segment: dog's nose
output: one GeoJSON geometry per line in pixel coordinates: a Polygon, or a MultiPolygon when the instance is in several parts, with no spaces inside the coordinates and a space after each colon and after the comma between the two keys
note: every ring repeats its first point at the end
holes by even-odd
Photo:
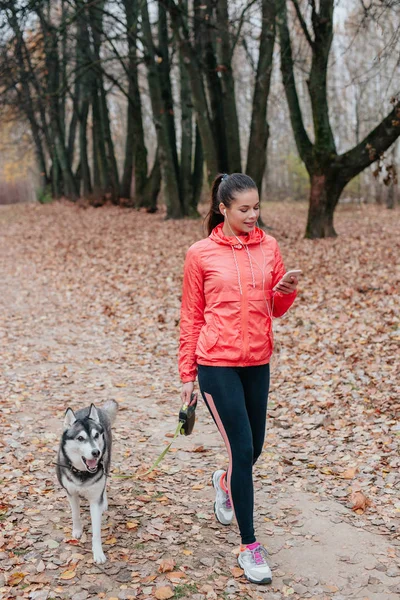
{"type": "Polygon", "coordinates": [[[100,451],[98,450],[92,450],[92,456],[95,458],[99,457],[100,453],[100,451]]]}

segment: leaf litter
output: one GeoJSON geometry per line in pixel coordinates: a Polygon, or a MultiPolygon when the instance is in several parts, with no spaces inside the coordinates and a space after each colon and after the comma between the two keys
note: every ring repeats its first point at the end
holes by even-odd
{"type": "MultiPolygon", "coordinates": [[[[199,407],[196,428],[190,439],[178,438],[162,463],[149,476],[143,476],[175,430],[180,388],[176,365],[183,260],[188,246],[203,235],[200,221],[164,221],[163,216],[110,207],[84,210],[63,202],[48,206],[3,207],[0,236],[1,302],[0,341],[2,349],[0,436],[0,561],[0,594],[12,598],[119,598],[174,597],[219,598],[241,596],[260,598],[260,589],[245,582],[235,562],[238,540],[236,528],[222,528],[214,521],[210,474],[218,465],[226,466],[225,450],[204,407],[199,407]],[[72,539],[70,510],[54,476],[54,463],[65,408],[101,403],[112,396],[119,402],[120,410],[114,432],[113,476],[109,482],[109,510],[103,518],[103,540],[108,561],[103,567],[93,564],[90,548],[90,516],[83,502],[84,533],[80,540],[72,539]],[[117,477],[125,474],[134,475],[130,480],[117,477]]],[[[400,584],[395,567],[399,566],[399,443],[398,344],[400,339],[397,294],[399,280],[394,271],[399,241],[392,212],[377,207],[341,208],[337,216],[338,240],[303,240],[304,205],[267,204],[264,218],[280,244],[287,268],[303,268],[298,300],[290,313],[275,322],[276,353],[272,360],[272,382],[265,450],[255,469],[257,527],[273,545],[272,563],[301,540],[313,539],[292,492],[311,494],[318,514],[386,537],[392,545],[374,561],[383,572],[392,574],[390,591],[400,584]],[[344,508],[332,516],[331,501],[344,508]]],[[[310,595],[331,598],[337,592],[329,584],[294,574],[287,579],[284,562],[276,568],[270,596],[302,598],[303,586],[310,595]]]]}

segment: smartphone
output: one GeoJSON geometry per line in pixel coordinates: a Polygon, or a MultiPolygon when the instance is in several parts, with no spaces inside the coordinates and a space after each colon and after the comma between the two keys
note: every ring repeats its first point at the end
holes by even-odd
{"type": "Polygon", "coordinates": [[[291,281],[291,277],[294,276],[298,277],[301,273],[302,275],[302,270],[298,269],[293,269],[295,270],[290,270],[284,274],[284,275],[277,285],[279,285],[279,283],[285,282],[289,282],[291,281]]]}

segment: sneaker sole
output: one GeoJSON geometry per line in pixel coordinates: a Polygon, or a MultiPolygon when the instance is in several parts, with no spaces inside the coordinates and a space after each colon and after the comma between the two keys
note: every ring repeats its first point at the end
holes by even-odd
{"type": "Polygon", "coordinates": [[[245,574],[243,567],[238,558],[238,564],[240,568],[244,571],[243,576],[250,582],[256,584],[263,584],[263,585],[272,583],[272,578],[270,577],[263,578],[262,580],[257,580],[253,579],[245,574]]]}
{"type": "MultiPolygon", "coordinates": [[[[219,519],[216,512],[216,502],[215,502],[213,507],[215,516],[217,521],[222,525],[226,527],[228,527],[230,524],[231,526],[232,521],[228,523],[224,523],[221,521],[219,519]]],[[[213,472],[211,479],[213,488],[216,489],[214,485],[214,480],[213,478],[214,474],[213,472]]],[[[233,518],[232,519],[233,521],[233,518]]]]}

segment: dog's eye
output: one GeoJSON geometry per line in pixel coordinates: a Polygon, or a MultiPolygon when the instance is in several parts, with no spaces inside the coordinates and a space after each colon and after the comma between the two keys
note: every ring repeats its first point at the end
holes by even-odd
{"type": "Polygon", "coordinates": [[[81,442],[83,442],[85,438],[82,436],[78,436],[77,440],[81,442]]]}
{"type": "Polygon", "coordinates": [[[95,440],[99,438],[99,433],[97,433],[93,436],[95,440]]]}

